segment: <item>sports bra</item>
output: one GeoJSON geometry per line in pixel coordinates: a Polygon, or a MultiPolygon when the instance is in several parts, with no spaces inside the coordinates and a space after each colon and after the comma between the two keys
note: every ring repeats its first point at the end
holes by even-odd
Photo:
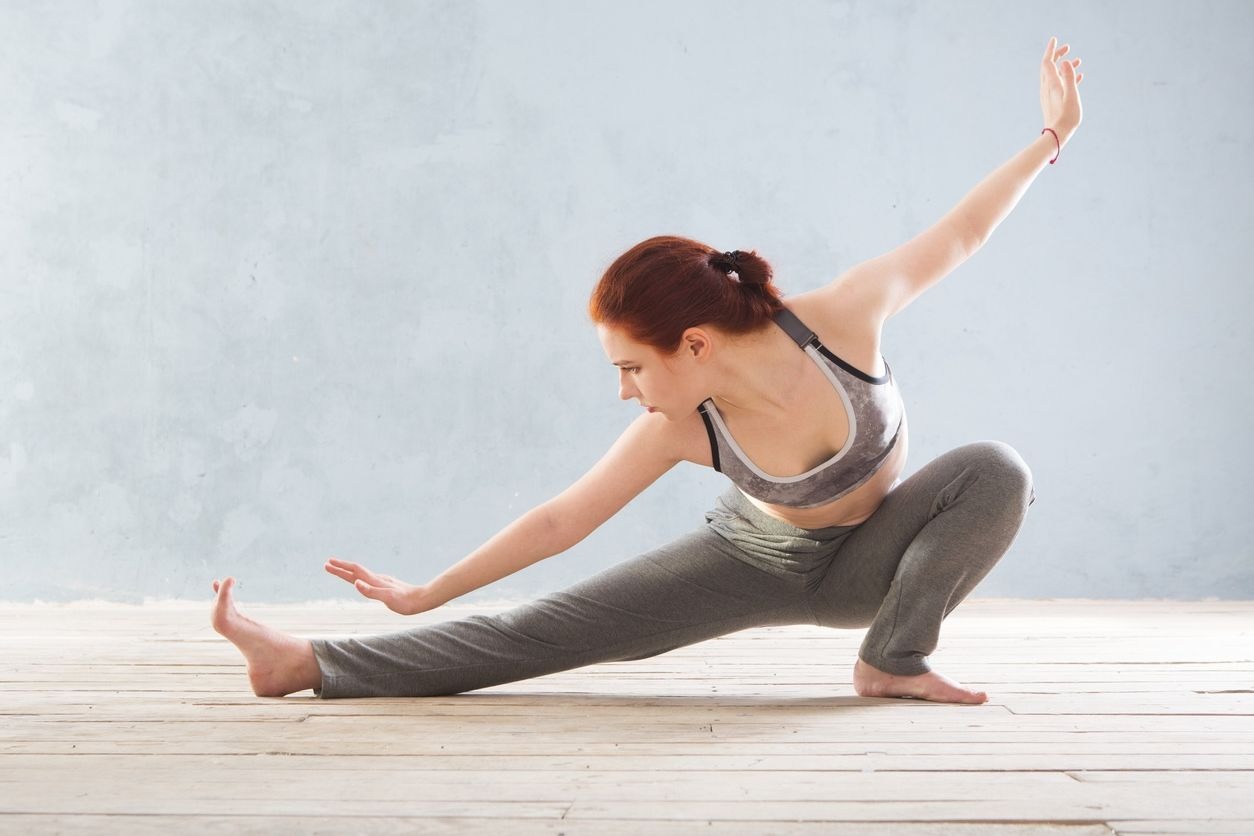
{"type": "Polygon", "coordinates": [[[884,375],[875,377],[858,370],[832,353],[798,317],[785,307],[774,314],[774,320],[812,358],[839,394],[848,416],[849,433],[843,448],[828,460],[796,476],[776,476],[767,474],[750,461],[730,433],[712,398],[708,398],[698,406],[709,436],[714,469],[726,475],[744,493],[767,503],[798,508],[812,508],[837,500],[868,481],[885,461],[897,443],[905,412],[904,405],[886,358],[884,375]]]}

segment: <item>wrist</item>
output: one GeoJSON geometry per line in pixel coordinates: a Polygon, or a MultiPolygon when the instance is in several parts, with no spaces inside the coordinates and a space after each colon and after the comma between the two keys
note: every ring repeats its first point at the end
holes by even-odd
{"type": "Polygon", "coordinates": [[[1045,155],[1044,159],[1052,164],[1057,160],[1066,141],[1068,135],[1059,128],[1046,127],[1042,129],[1032,147],[1036,149],[1041,149],[1045,155]]]}
{"type": "MultiPolygon", "coordinates": [[[[1065,146],[1075,131],[1076,127],[1065,123],[1058,123],[1047,126],[1057,134],[1059,144],[1065,146]]],[[[1050,136],[1049,131],[1043,131],[1045,136],[1050,136]]]]}
{"type": "Polygon", "coordinates": [[[410,614],[415,614],[437,608],[453,597],[442,598],[434,583],[426,585],[418,585],[411,588],[406,596],[409,606],[410,614]]]}

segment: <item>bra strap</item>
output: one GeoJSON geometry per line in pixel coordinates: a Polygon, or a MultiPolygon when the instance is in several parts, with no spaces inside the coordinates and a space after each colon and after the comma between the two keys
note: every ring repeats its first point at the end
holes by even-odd
{"type": "Polygon", "coordinates": [[[774,315],[775,322],[796,342],[798,346],[803,348],[812,341],[818,342],[813,331],[800,320],[792,311],[785,307],[781,307],[774,315]]]}

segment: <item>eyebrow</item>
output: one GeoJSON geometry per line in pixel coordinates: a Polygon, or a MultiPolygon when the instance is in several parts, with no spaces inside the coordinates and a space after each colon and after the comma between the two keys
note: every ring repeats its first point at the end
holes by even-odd
{"type": "Polygon", "coordinates": [[[636,365],[636,362],[631,360],[622,360],[618,361],[613,361],[612,365],[618,366],[629,365],[636,365]]]}

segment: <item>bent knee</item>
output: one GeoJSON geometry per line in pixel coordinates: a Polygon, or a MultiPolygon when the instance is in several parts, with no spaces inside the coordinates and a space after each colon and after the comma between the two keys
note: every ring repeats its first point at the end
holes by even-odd
{"type": "Polygon", "coordinates": [[[981,472],[990,474],[1004,485],[1005,489],[1021,496],[1022,500],[1029,505],[1035,500],[1034,479],[1031,469],[1018,451],[1008,443],[998,440],[983,440],[969,445],[981,472]]]}

